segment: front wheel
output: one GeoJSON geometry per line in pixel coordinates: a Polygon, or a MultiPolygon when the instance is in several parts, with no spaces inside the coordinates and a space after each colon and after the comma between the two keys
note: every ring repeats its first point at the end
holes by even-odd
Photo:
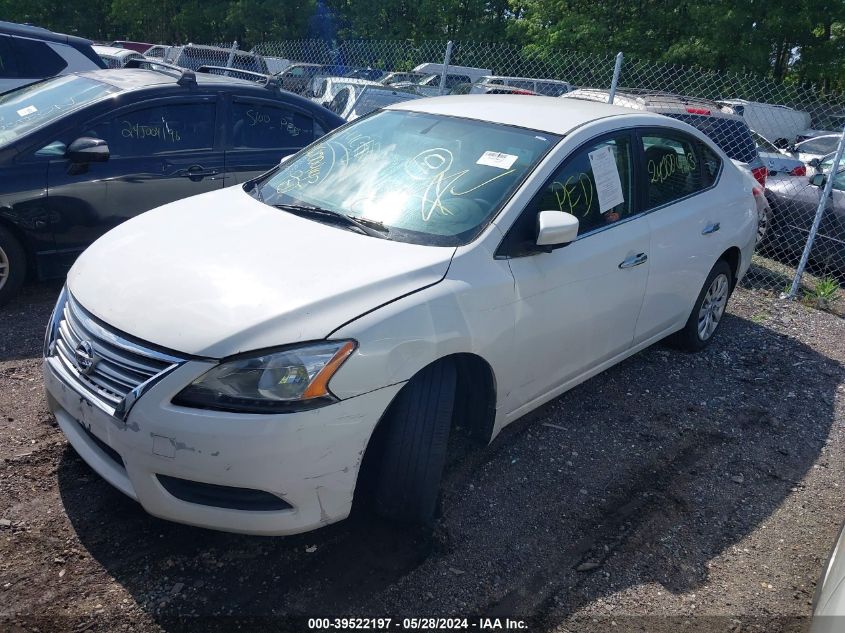
{"type": "Polygon", "coordinates": [[[420,524],[430,524],[434,517],[446,454],[455,396],[457,373],[453,362],[440,361],[424,369],[405,385],[392,404],[385,420],[387,426],[376,487],[375,507],[378,513],[387,519],[420,524]]]}
{"type": "Polygon", "coordinates": [[[719,260],[714,266],[710,272],[694,305],[688,320],[684,328],[675,335],[674,342],[682,349],[693,352],[702,350],[710,343],[722,319],[731,290],[731,284],[732,272],[730,266],[723,260],[719,260]]]}

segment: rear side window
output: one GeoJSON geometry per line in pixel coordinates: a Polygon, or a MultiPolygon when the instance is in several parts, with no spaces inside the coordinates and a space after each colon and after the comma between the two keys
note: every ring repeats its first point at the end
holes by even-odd
{"type": "Polygon", "coordinates": [[[30,39],[13,37],[11,42],[18,68],[19,76],[37,78],[55,76],[66,68],[67,64],[63,58],[50,47],[47,43],[30,39]]]}
{"type": "Polygon", "coordinates": [[[647,182],[645,188],[647,196],[646,207],[650,209],[672,203],[707,188],[715,182],[720,164],[719,157],[703,146],[695,139],[683,134],[668,131],[664,133],[645,134],[641,138],[647,182]]]}
{"type": "Polygon", "coordinates": [[[184,151],[193,151],[213,148],[216,105],[212,103],[183,103],[164,105],[134,110],[99,123],[94,128],[82,135],[101,138],[107,141],[112,156],[119,157],[137,157],[184,151]]]}
{"type": "Polygon", "coordinates": [[[300,148],[314,141],[315,136],[315,122],[311,117],[288,108],[263,103],[234,101],[230,109],[230,119],[227,126],[230,136],[229,146],[233,148],[248,149],[300,148]]]}
{"type": "Polygon", "coordinates": [[[667,116],[683,121],[697,128],[714,142],[732,159],[745,163],[750,163],[756,160],[758,156],[756,145],[747,124],[743,121],[736,119],[713,117],[709,116],[666,112],[667,116]]]}

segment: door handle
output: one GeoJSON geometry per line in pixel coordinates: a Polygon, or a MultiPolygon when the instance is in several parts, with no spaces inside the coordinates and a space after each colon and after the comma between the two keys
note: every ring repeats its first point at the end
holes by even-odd
{"type": "Polygon", "coordinates": [[[648,258],[645,253],[640,253],[627,258],[617,266],[621,269],[626,269],[634,267],[642,264],[646,262],[648,258]]]}
{"type": "Polygon", "coordinates": [[[199,180],[205,177],[218,175],[219,171],[215,169],[206,169],[199,165],[194,165],[179,172],[179,176],[199,180]]]}
{"type": "Polygon", "coordinates": [[[701,233],[703,235],[707,235],[712,234],[720,230],[720,223],[717,222],[709,225],[704,228],[701,233]]]}

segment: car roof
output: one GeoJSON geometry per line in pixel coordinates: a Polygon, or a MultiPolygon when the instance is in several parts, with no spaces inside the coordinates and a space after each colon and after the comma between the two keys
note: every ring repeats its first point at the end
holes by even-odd
{"type": "MultiPolygon", "coordinates": [[[[141,68],[122,68],[87,71],[75,74],[110,84],[125,90],[131,90],[160,85],[175,84],[179,77],[176,70],[159,71],[141,68]]],[[[195,73],[197,85],[212,85],[217,84],[225,86],[239,85],[244,86],[258,86],[255,82],[222,75],[207,73],[195,73]]],[[[233,69],[234,73],[238,69],[233,69]]]]}
{"type": "MultiPolygon", "coordinates": [[[[389,106],[386,109],[412,111],[479,120],[563,135],[584,124],[602,118],[613,116],[629,116],[633,114],[630,108],[612,105],[575,100],[564,100],[554,97],[538,96],[527,100],[524,95],[495,95],[464,95],[427,98],[412,100],[389,106]]],[[[657,120],[666,121],[661,115],[638,111],[639,115],[653,116],[657,120]]]]}
{"type": "MultiPolygon", "coordinates": [[[[140,68],[118,68],[80,72],[74,74],[112,85],[126,91],[131,91],[160,86],[171,86],[178,90],[179,74],[177,70],[158,71],[140,68]]],[[[270,90],[263,84],[253,81],[210,73],[202,73],[189,70],[185,72],[194,74],[197,85],[202,88],[218,88],[244,90],[251,90],[254,96],[264,96],[271,99],[280,91],[270,90]]],[[[334,117],[335,114],[322,108],[310,100],[294,93],[281,90],[286,100],[306,110],[314,111],[320,110],[334,117]]]]}
{"type": "MultiPolygon", "coordinates": [[[[643,89],[620,88],[615,95],[614,103],[636,109],[645,109],[649,108],[674,113],[684,114],[687,107],[708,109],[710,114],[695,112],[691,113],[706,116],[743,120],[740,115],[723,110],[718,102],[700,97],[694,97],[673,93],[643,89]]],[[[585,100],[606,103],[609,95],[609,90],[593,88],[579,88],[561,96],[560,98],[585,100]]]]}
{"type": "Polygon", "coordinates": [[[58,33],[49,30],[45,28],[26,24],[21,24],[4,21],[0,21],[0,33],[25,37],[47,41],[51,41],[68,44],[76,46],[85,46],[93,44],[90,40],[75,36],[58,33]]]}
{"type": "Polygon", "coordinates": [[[141,55],[135,50],[109,46],[97,45],[91,46],[98,55],[110,55],[116,57],[133,55],[141,55]]]}

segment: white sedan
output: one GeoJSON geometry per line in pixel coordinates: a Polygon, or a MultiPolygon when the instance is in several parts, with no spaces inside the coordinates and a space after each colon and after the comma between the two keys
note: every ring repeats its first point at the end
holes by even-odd
{"type": "Polygon", "coordinates": [[[710,140],[689,125],[662,116],[609,105],[544,97],[469,95],[404,102],[337,129],[255,181],[167,205],[128,221],[102,237],[76,261],[47,330],[43,370],[49,405],[72,446],[100,475],[156,516],[199,526],[255,534],[290,534],[317,528],[348,516],[363,463],[373,484],[366,492],[384,516],[426,524],[434,514],[449,435],[459,431],[489,443],[508,423],[668,335],[684,349],[699,350],[712,341],[733,288],[749,267],[758,223],[751,183],[710,140]]]}

